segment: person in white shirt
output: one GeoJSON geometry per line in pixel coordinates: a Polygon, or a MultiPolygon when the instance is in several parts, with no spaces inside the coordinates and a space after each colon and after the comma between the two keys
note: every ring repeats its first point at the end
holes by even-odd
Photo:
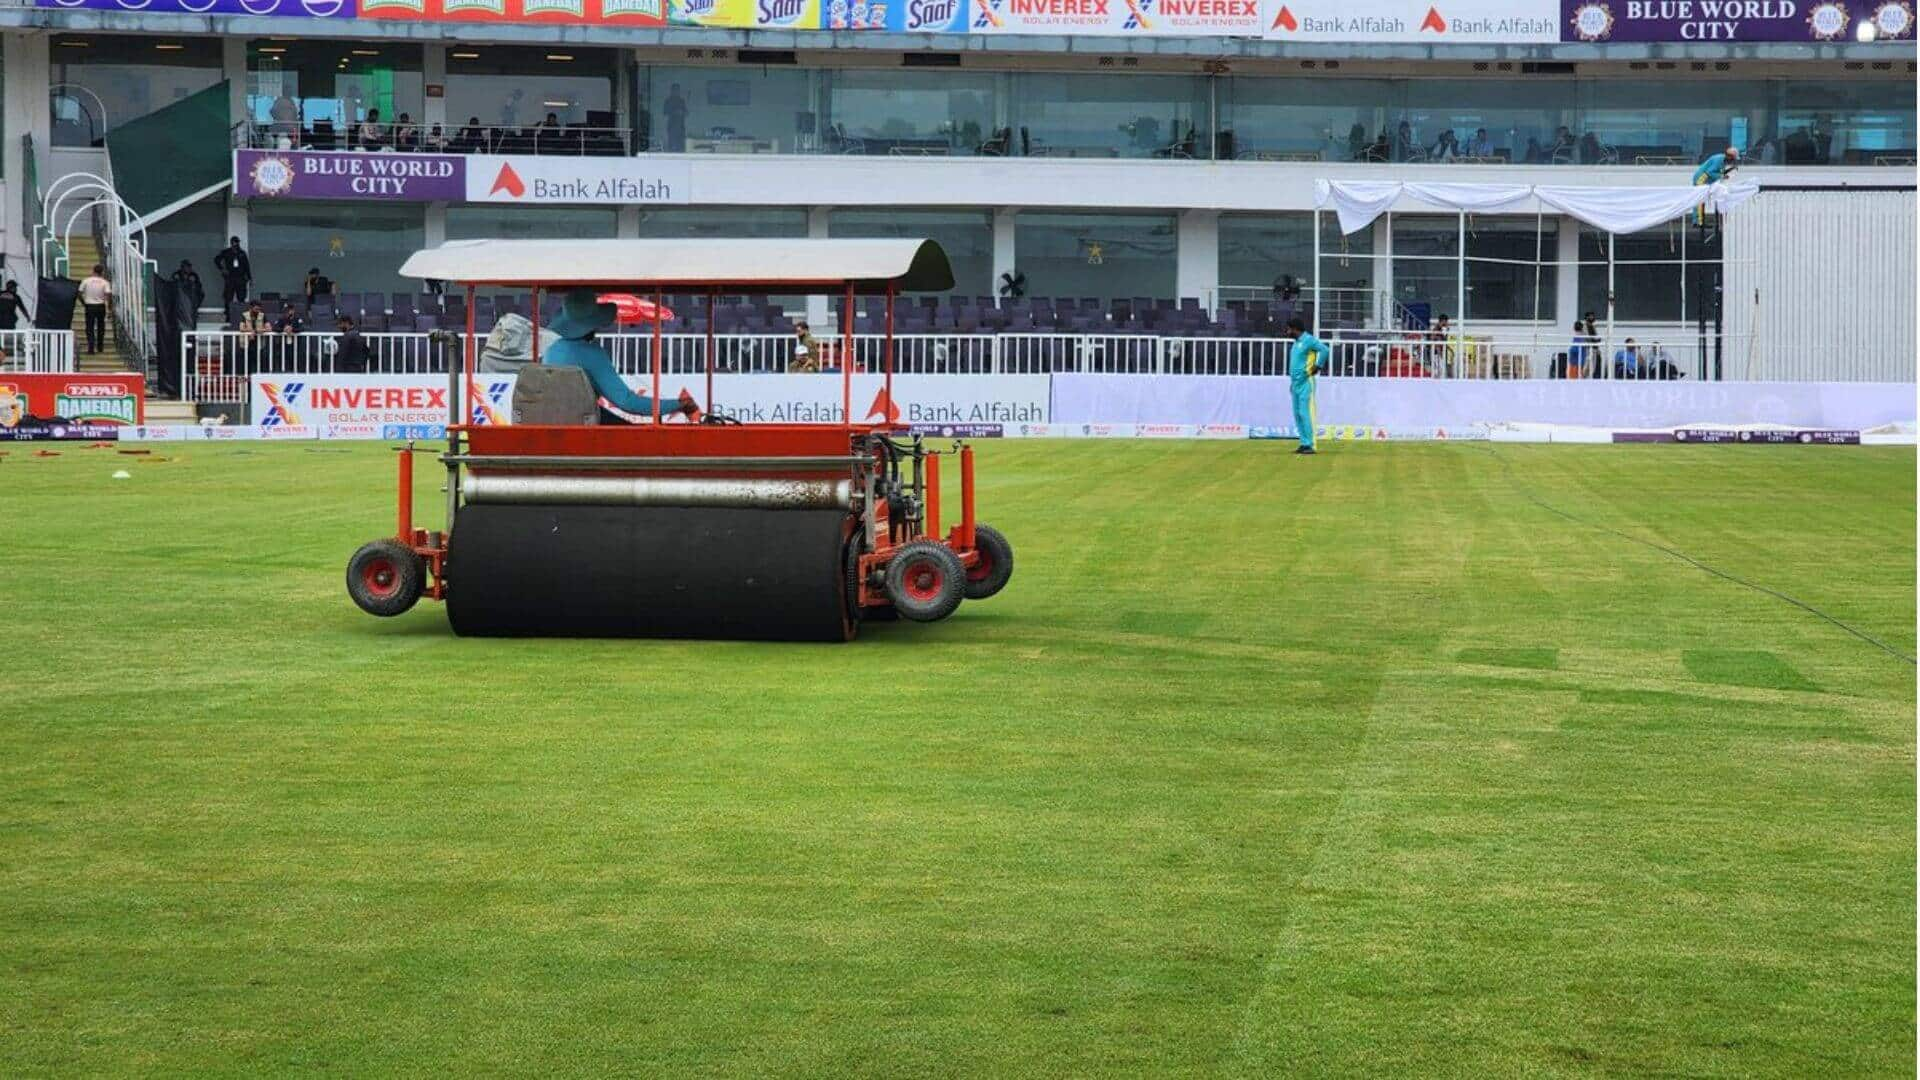
{"type": "Polygon", "coordinates": [[[107,311],[112,295],[112,286],[105,276],[105,266],[95,265],[90,276],[83,280],[78,287],[78,296],[84,308],[84,323],[88,354],[98,354],[104,350],[107,311]]]}
{"type": "Polygon", "coordinates": [[[374,150],[382,147],[386,140],[386,126],[381,122],[379,109],[369,109],[364,120],[358,127],[358,140],[362,149],[374,150]]]}

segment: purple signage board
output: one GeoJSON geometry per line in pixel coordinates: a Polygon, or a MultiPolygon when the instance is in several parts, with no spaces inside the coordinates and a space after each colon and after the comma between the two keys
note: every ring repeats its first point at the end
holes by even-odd
{"type": "Polygon", "coordinates": [[[1562,40],[1570,42],[1802,42],[1912,39],[1916,28],[1912,0],[1562,0],[1562,40]],[[1874,26],[1872,31],[1861,31],[1863,20],[1874,26]]]}
{"type": "Polygon", "coordinates": [[[321,18],[353,18],[355,13],[354,0],[35,0],[35,6],[44,9],[80,9],[123,12],[231,16],[246,15],[321,18]]]}
{"type": "Polygon", "coordinates": [[[240,198],[346,199],[421,202],[466,200],[465,158],[451,155],[243,149],[234,151],[233,191],[240,198]]]}

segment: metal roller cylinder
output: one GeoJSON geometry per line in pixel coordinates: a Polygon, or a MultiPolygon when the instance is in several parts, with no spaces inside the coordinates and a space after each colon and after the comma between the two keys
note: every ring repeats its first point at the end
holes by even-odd
{"type": "Polygon", "coordinates": [[[496,474],[479,475],[469,472],[462,480],[462,493],[466,502],[474,504],[528,504],[582,506],[637,506],[787,510],[847,509],[851,504],[851,480],[801,480],[758,478],[673,478],[496,474]]]}
{"type": "Polygon", "coordinates": [[[454,632],[467,636],[659,637],[843,642],[854,633],[847,604],[846,549],[849,514],[839,509],[775,510],[729,507],[491,504],[474,502],[460,508],[448,541],[446,610],[454,632]]]}

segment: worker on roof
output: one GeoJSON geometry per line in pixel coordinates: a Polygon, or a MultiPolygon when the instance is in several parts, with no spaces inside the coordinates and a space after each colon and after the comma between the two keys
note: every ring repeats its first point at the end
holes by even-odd
{"type": "MultiPolygon", "coordinates": [[[[548,327],[562,339],[542,353],[541,361],[548,365],[577,367],[583,370],[603,404],[601,420],[607,423],[631,423],[634,416],[652,418],[654,399],[635,392],[619,376],[607,352],[593,340],[596,333],[614,326],[618,317],[615,304],[599,302],[594,289],[582,288],[569,291],[564,298],[561,312],[548,327]],[[608,411],[606,404],[619,412],[608,411]]],[[[696,417],[699,408],[689,393],[682,391],[676,405],[662,409],[663,415],[676,412],[696,417]]]]}
{"type": "Polygon", "coordinates": [[[1315,454],[1315,429],[1317,418],[1314,402],[1314,378],[1325,365],[1330,353],[1327,345],[1308,330],[1303,320],[1295,316],[1287,324],[1288,331],[1294,338],[1289,360],[1290,385],[1295,426],[1299,439],[1298,454],[1315,454]]]}
{"type": "MultiPolygon", "coordinates": [[[[1694,186],[1710,185],[1723,181],[1741,164],[1741,157],[1737,148],[1729,146],[1726,150],[1708,157],[1694,172],[1692,182],[1694,186]]],[[[1704,201],[1694,211],[1695,225],[1704,227],[1706,223],[1706,206],[1704,201]]]]}

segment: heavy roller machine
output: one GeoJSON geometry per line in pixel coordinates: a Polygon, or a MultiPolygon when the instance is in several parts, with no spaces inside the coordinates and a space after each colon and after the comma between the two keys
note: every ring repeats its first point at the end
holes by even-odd
{"type": "Polygon", "coordinates": [[[664,292],[719,295],[832,293],[843,299],[842,418],[851,417],[854,296],[889,297],[884,362],[886,400],[892,401],[892,298],[899,292],[952,288],[948,259],[932,241],[865,240],[556,242],[480,240],[452,243],[414,254],[401,274],[459,283],[469,294],[462,364],[450,364],[446,531],[429,531],[412,524],[414,447],[399,451],[398,532],[359,548],[347,567],[348,592],[363,610],[384,617],[406,612],[423,596],[445,602],[453,631],[474,636],[679,637],[851,641],[865,619],[940,620],[966,600],[991,597],[1008,583],[1014,560],[1005,536],[976,520],[973,448],[942,455],[885,424],[738,424],[712,413],[715,346],[709,317],[704,359],[706,422],[664,422],[659,413],[664,292]],[[653,294],[652,423],[605,423],[581,369],[538,365],[540,291],[578,287],[653,294]],[[481,285],[530,287],[535,299],[534,361],[518,373],[511,424],[482,424],[475,394],[474,290],[481,285]],[[941,463],[958,459],[959,522],[942,532],[941,463]]]}

